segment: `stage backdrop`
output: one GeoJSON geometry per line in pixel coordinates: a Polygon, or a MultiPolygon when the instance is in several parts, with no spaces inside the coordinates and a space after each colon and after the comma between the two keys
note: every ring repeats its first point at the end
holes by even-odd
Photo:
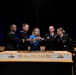
{"type": "Polygon", "coordinates": [[[70,2],[72,1],[67,2],[63,0],[60,1],[56,0],[58,1],[54,0],[56,1],[52,0],[27,0],[21,1],[23,0],[18,1],[14,1],[15,0],[11,1],[1,1],[0,4],[0,45],[5,45],[5,39],[7,34],[9,30],[10,24],[14,23],[15,24],[18,26],[17,35],[18,38],[19,32],[21,29],[21,24],[24,23],[24,22],[29,24],[30,26],[30,28],[28,34],[30,35],[33,29],[33,28],[38,27],[40,28],[41,32],[41,36],[43,37],[46,32],[47,34],[48,30],[49,25],[54,25],[56,29],[59,27],[63,27],[65,31],[69,34],[71,38],[75,38],[76,36],[76,31],[75,33],[76,27],[76,23],[75,21],[76,13],[75,9],[74,9],[76,5],[74,3],[76,2],[70,2]]]}

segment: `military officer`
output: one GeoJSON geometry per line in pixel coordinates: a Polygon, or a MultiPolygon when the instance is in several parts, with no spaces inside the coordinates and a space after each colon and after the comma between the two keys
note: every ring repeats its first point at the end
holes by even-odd
{"type": "Polygon", "coordinates": [[[5,50],[11,50],[9,51],[14,50],[18,50],[19,49],[18,46],[19,41],[20,42],[24,42],[26,40],[22,39],[18,39],[15,35],[16,29],[17,31],[17,26],[15,24],[11,24],[10,28],[10,32],[8,34],[6,39],[6,43],[5,50]]]}
{"type": "Polygon", "coordinates": [[[59,27],[57,30],[57,35],[55,39],[55,49],[58,50],[66,50],[72,52],[74,49],[72,43],[72,41],[68,35],[69,34],[65,34],[63,28],[59,27]]]}
{"type": "Polygon", "coordinates": [[[54,34],[55,29],[54,26],[49,26],[49,33],[45,34],[44,38],[45,44],[45,50],[54,50],[54,39],[56,36],[55,32],[54,34]]]}
{"type": "Polygon", "coordinates": [[[28,38],[27,33],[29,29],[29,25],[25,23],[23,23],[22,26],[22,31],[20,31],[19,38],[21,39],[25,39],[25,42],[23,44],[22,41],[19,45],[19,49],[22,50],[28,50],[28,43],[29,39],[28,38]]]}

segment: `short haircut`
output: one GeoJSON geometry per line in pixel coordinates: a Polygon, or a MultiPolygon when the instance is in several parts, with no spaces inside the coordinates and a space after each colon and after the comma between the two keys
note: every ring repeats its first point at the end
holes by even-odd
{"type": "Polygon", "coordinates": [[[11,23],[10,28],[14,25],[15,25],[17,24],[12,24],[11,23]]]}
{"type": "Polygon", "coordinates": [[[25,25],[29,25],[27,23],[23,23],[22,26],[23,28],[25,25]]]}
{"type": "Polygon", "coordinates": [[[50,26],[49,27],[49,28],[52,27],[54,28],[54,26],[52,25],[50,26]]]}

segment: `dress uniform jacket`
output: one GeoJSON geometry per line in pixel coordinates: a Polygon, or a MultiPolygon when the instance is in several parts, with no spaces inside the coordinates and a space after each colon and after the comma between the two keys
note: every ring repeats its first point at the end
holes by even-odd
{"type": "Polygon", "coordinates": [[[11,30],[8,34],[6,39],[6,43],[5,50],[18,50],[18,44],[19,42],[23,42],[22,39],[18,39],[15,35],[15,33],[11,30]]]}
{"type": "Polygon", "coordinates": [[[72,43],[72,41],[68,35],[69,34],[63,34],[63,36],[62,37],[58,36],[57,35],[54,41],[55,41],[55,49],[58,50],[62,50],[73,51],[74,49],[72,43]]]}
{"type": "Polygon", "coordinates": [[[54,33],[52,34],[48,33],[46,34],[45,34],[44,38],[45,46],[45,50],[54,50],[54,40],[56,36],[56,34],[54,33]]]}
{"type": "Polygon", "coordinates": [[[26,41],[27,38],[28,40],[27,32],[23,31],[20,31],[19,38],[21,39],[25,39],[25,41],[24,43],[20,43],[19,45],[19,49],[22,50],[28,50],[28,41],[26,41]]]}

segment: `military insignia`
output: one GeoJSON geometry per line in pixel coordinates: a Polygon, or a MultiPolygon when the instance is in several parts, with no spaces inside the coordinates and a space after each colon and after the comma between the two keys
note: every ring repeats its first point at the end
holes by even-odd
{"type": "Polygon", "coordinates": [[[57,40],[60,41],[60,39],[57,40]]]}
{"type": "Polygon", "coordinates": [[[63,40],[63,43],[66,43],[66,40],[63,40]]]}
{"type": "Polygon", "coordinates": [[[58,35],[54,36],[54,38],[58,37],[56,36],[58,35]]]}
{"type": "Polygon", "coordinates": [[[63,46],[66,47],[66,45],[63,46]]]}
{"type": "Polygon", "coordinates": [[[62,36],[60,39],[62,40],[62,36]]]}
{"type": "Polygon", "coordinates": [[[47,35],[47,39],[50,39],[49,35],[48,37],[47,35]]]}
{"type": "Polygon", "coordinates": [[[69,40],[72,41],[72,39],[69,40]]]}

